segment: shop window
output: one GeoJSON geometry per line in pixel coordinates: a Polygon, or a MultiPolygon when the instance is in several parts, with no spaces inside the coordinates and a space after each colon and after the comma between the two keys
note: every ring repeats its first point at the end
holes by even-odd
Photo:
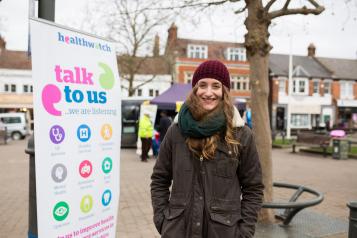
{"type": "Polygon", "coordinates": [[[292,126],[297,127],[309,127],[310,123],[309,122],[309,114],[292,114],[291,117],[291,122],[292,126]]]}

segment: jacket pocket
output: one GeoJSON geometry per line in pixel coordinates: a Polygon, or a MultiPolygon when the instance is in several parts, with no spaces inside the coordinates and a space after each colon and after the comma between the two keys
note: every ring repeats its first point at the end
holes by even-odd
{"type": "Polygon", "coordinates": [[[213,199],[210,207],[211,209],[210,216],[212,220],[221,224],[228,226],[232,226],[236,224],[241,218],[240,209],[240,200],[233,200],[217,199],[213,199]]]}
{"type": "Polygon", "coordinates": [[[227,237],[240,237],[239,226],[239,221],[241,217],[240,212],[240,205],[239,200],[231,200],[217,199],[213,199],[213,200],[210,206],[210,220],[208,224],[208,238],[227,237]]]}
{"type": "Polygon", "coordinates": [[[238,161],[239,160],[225,157],[223,153],[220,153],[222,157],[218,158],[216,162],[215,171],[215,175],[220,177],[227,178],[232,178],[236,173],[238,165],[238,161]]]}
{"type": "Polygon", "coordinates": [[[186,208],[187,203],[186,202],[186,198],[183,196],[176,196],[174,195],[170,198],[169,205],[164,211],[164,220],[161,231],[161,234],[163,238],[180,237],[184,237],[185,225],[185,221],[184,216],[183,214],[186,208]]]}
{"type": "Polygon", "coordinates": [[[180,208],[170,207],[166,209],[165,208],[164,215],[167,220],[172,220],[178,217],[184,212],[185,208],[180,208]]]}

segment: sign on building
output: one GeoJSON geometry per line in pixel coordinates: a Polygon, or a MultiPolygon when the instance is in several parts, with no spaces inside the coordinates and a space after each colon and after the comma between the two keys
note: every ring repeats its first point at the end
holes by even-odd
{"type": "Polygon", "coordinates": [[[43,20],[31,19],[30,24],[31,33],[32,67],[34,87],[34,101],[36,173],[38,232],[40,238],[54,237],[58,238],[65,237],[115,237],[119,196],[121,119],[120,82],[117,66],[116,56],[113,43],[95,36],[68,29],[43,20]]]}

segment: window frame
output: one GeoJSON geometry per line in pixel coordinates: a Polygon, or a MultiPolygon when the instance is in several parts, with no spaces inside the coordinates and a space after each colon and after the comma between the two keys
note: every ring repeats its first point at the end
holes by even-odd
{"type": "Polygon", "coordinates": [[[354,97],[354,81],[340,81],[340,95],[341,99],[353,99],[354,97]]]}
{"type": "Polygon", "coordinates": [[[319,91],[320,87],[320,80],[318,79],[313,79],[312,82],[313,82],[312,93],[314,95],[319,95],[320,93],[320,89],[319,91]],[[317,83],[317,87],[315,88],[316,85],[314,84],[317,83]],[[315,91],[316,88],[316,93],[315,91]]]}
{"type": "Polygon", "coordinates": [[[149,96],[152,97],[154,96],[154,89],[149,89],[149,96]]]}
{"type": "Polygon", "coordinates": [[[251,88],[249,77],[245,75],[232,75],[231,78],[231,87],[232,85],[233,83],[234,88],[230,88],[237,91],[245,92],[250,90],[251,88]]]}
{"type": "Polygon", "coordinates": [[[10,87],[10,92],[12,93],[16,93],[17,89],[17,85],[15,84],[11,84],[10,87]]]}
{"type": "Polygon", "coordinates": [[[208,57],[208,46],[206,45],[188,44],[187,47],[187,57],[190,58],[203,59],[207,59],[208,57]]]}
{"type": "Polygon", "coordinates": [[[193,75],[193,72],[184,72],[184,83],[188,83],[191,84],[193,75]]]}
{"type": "Polygon", "coordinates": [[[297,78],[293,78],[292,93],[294,95],[308,95],[309,93],[309,82],[307,78],[295,77],[297,78]],[[303,82],[304,82],[304,92],[300,92],[300,83],[303,82]],[[297,93],[296,90],[298,86],[299,91],[297,93]]]}
{"type": "Polygon", "coordinates": [[[232,61],[246,61],[246,52],[245,48],[239,47],[228,47],[226,51],[226,59],[232,61]]]}
{"type": "Polygon", "coordinates": [[[298,113],[292,113],[291,116],[291,120],[290,120],[292,127],[297,128],[306,128],[310,127],[310,114],[298,113]],[[305,118],[300,118],[303,116],[305,118]],[[301,122],[305,122],[306,123],[301,123],[301,122]],[[296,123],[297,122],[299,123],[296,123]]]}
{"type": "Polygon", "coordinates": [[[332,88],[332,80],[324,80],[323,83],[323,89],[324,95],[328,94],[329,95],[331,94],[332,88]],[[326,84],[328,84],[328,87],[326,87],[326,84]],[[326,92],[326,89],[328,89],[328,92],[326,92]]]}

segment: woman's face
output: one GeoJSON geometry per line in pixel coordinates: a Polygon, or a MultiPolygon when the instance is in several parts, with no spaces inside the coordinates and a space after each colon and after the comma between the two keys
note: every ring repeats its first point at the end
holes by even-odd
{"type": "Polygon", "coordinates": [[[205,110],[210,111],[214,110],[222,99],[223,91],[223,86],[221,82],[215,79],[209,78],[203,78],[205,79],[200,79],[197,84],[198,85],[198,89],[196,93],[197,97],[199,98],[199,102],[200,104],[205,110]]]}

